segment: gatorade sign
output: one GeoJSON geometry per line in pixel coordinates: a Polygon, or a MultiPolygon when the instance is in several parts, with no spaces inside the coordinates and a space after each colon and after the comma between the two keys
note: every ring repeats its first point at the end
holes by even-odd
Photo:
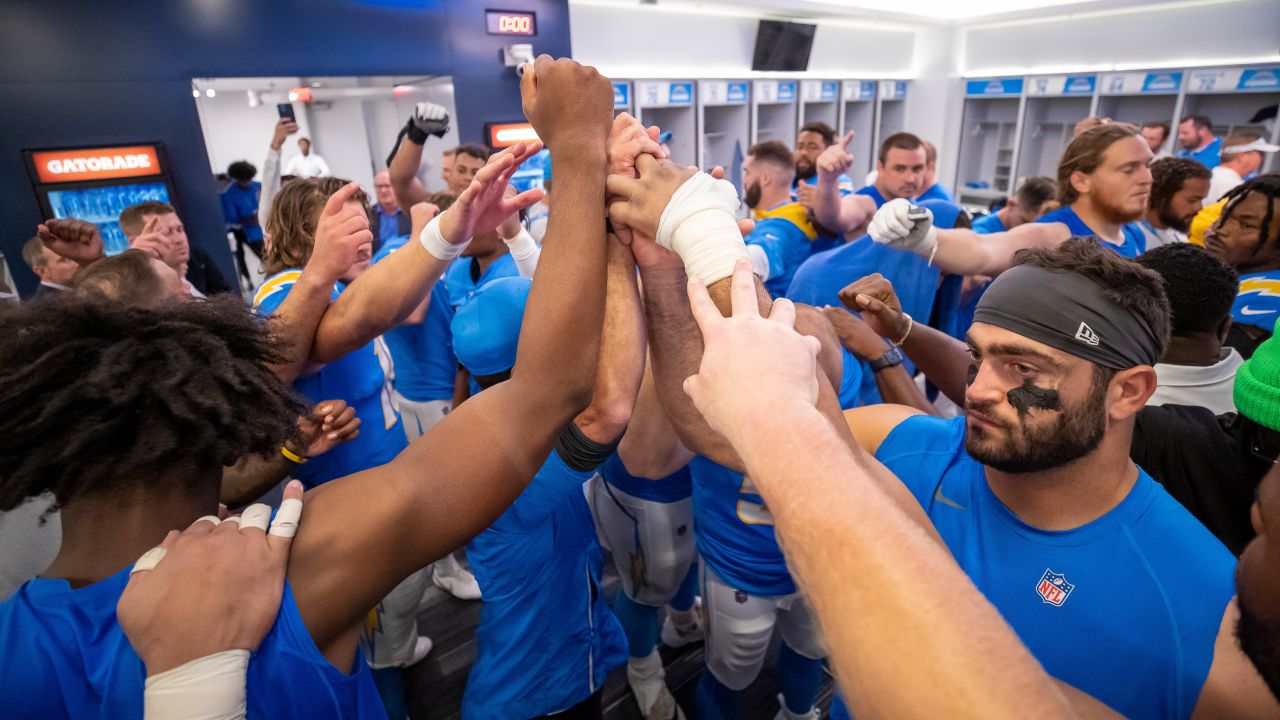
{"type": "Polygon", "coordinates": [[[69,150],[32,152],[32,158],[39,180],[43,183],[60,183],[160,175],[162,171],[155,146],[130,146],[69,150]]]}

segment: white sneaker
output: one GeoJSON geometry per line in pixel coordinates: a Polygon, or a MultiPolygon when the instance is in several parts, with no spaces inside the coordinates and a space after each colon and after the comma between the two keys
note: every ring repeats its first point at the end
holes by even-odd
{"type": "Polygon", "coordinates": [[[682,612],[675,611],[668,608],[661,630],[660,637],[663,644],[672,648],[679,648],[692,643],[701,642],[704,638],[704,630],[701,611],[700,602],[696,602],[690,610],[682,612]]]}
{"type": "Polygon", "coordinates": [[[406,667],[414,665],[426,658],[433,648],[433,642],[428,636],[419,636],[416,641],[413,653],[409,661],[405,666],[406,667]]]}
{"type": "Polygon", "coordinates": [[[432,580],[435,585],[458,599],[465,600],[478,600],[482,598],[481,590],[473,574],[453,557],[450,553],[434,563],[432,571],[432,580]]]}
{"type": "Polygon", "coordinates": [[[659,654],[656,649],[647,658],[630,658],[627,665],[627,678],[629,686],[645,720],[686,720],[684,715],[665,683],[665,674],[659,654]]]}
{"type": "Polygon", "coordinates": [[[820,709],[815,705],[806,713],[797,715],[789,710],[786,706],[783,695],[780,692],[777,697],[780,707],[778,713],[775,715],[774,720],[819,720],[821,713],[820,709]]]}

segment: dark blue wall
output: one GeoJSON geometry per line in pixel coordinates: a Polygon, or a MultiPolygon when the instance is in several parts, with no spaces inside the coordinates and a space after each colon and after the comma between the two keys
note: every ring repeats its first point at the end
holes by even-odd
{"type": "Polygon", "coordinates": [[[0,245],[22,293],[32,292],[37,280],[20,260],[20,248],[43,219],[20,152],[31,148],[158,141],[164,142],[190,238],[214,255],[228,278],[235,276],[224,237],[223,222],[190,85],[193,77],[368,75],[453,75],[461,140],[481,142],[484,122],[522,117],[515,74],[500,64],[499,51],[520,39],[485,34],[485,6],[538,13],[538,36],[531,39],[535,52],[561,56],[571,55],[567,0],[267,0],[145,0],[90,2],[83,0],[9,0],[0,7],[0,245]]]}

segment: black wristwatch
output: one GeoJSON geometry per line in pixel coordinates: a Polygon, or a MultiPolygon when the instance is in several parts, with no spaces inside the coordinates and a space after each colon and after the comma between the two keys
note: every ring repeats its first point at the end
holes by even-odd
{"type": "Polygon", "coordinates": [[[873,371],[877,373],[885,369],[900,365],[904,361],[904,356],[900,347],[895,344],[891,344],[887,350],[878,358],[868,361],[869,364],[873,371]]]}

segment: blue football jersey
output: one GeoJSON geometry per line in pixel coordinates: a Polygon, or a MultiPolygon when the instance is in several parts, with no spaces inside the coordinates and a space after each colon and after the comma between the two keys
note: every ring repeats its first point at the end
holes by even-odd
{"type": "Polygon", "coordinates": [[[1143,470],[1126,498],[1104,516],[1071,531],[1045,531],[1024,523],[997,498],[986,481],[985,468],[964,450],[965,420],[915,416],[898,425],[880,446],[876,457],[901,480],[920,503],[959,564],[1050,674],[1089,694],[1130,718],[1185,718],[1191,716],[1210,667],[1221,620],[1234,591],[1235,557],[1206,529],[1143,470]]]}
{"type": "Polygon", "coordinates": [[[797,591],[775,536],[773,517],[749,478],[701,456],[696,456],[690,464],[693,482],[693,506],[696,542],[700,557],[727,585],[754,595],[769,597],[784,596],[797,591]]]}
{"type": "MultiPolygon", "coordinates": [[[[827,305],[842,306],[837,293],[850,283],[870,274],[879,273],[891,281],[904,310],[919,322],[926,322],[931,315],[940,276],[938,269],[929,266],[927,259],[874,242],[868,235],[833,250],[813,256],[804,262],[796,272],[786,296],[794,301],[821,307],[827,305]]],[[[864,362],[862,370],[858,404],[873,404],[881,402],[873,371],[864,362]]],[[[914,365],[904,358],[904,365],[909,373],[914,373],[914,365]]],[[[841,402],[849,408],[854,404],[841,402]]]]}
{"type": "Polygon", "coordinates": [[[1008,229],[1001,220],[999,216],[996,212],[992,212],[972,221],[971,228],[975,233],[982,234],[990,234],[1004,232],[1008,229]]]}
{"type": "Polygon", "coordinates": [[[664,478],[655,480],[632,475],[615,450],[606,460],[598,470],[603,480],[609,485],[633,497],[660,503],[673,503],[690,498],[692,494],[692,479],[690,469],[687,465],[664,478]]]}
{"type": "Polygon", "coordinates": [[[769,263],[769,276],[763,283],[773,297],[784,297],[794,275],[799,266],[809,258],[813,240],[817,233],[802,207],[795,203],[790,203],[780,208],[774,208],[758,218],[752,232],[744,239],[747,245],[756,245],[763,249],[769,263]]]}
{"type": "MultiPolygon", "coordinates": [[[[395,371],[394,386],[397,392],[409,401],[422,402],[451,399],[453,395],[456,365],[453,355],[448,322],[452,319],[449,313],[428,313],[422,323],[401,325],[386,332],[383,336],[392,358],[395,371]],[[443,332],[440,324],[443,320],[443,332]]],[[[374,263],[380,262],[405,244],[410,236],[400,235],[386,240],[373,258],[374,263]]],[[[432,303],[442,302],[447,293],[440,280],[431,288],[432,303]]]]}
{"type": "MultiPolygon", "coordinates": [[[[1130,258],[1136,257],[1146,251],[1146,237],[1137,223],[1127,223],[1122,226],[1123,243],[1118,246],[1104,240],[1100,243],[1123,257],[1130,258]]],[[[1089,227],[1070,206],[1065,206],[1044,215],[1033,221],[1039,223],[1060,223],[1066,225],[1073,236],[1097,236],[1096,231],[1089,227]]]]}
{"type": "MultiPolygon", "coordinates": [[[[388,463],[408,445],[391,392],[391,382],[395,375],[390,352],[380,336],[370,343],[325,366],[318,372],[296,379],[293,384],[296,391],[313,402],[340,398],[354,409],[361,423],[359,436],[295,468],[292,474],[310,488],[331,480],[388,463]]],[[[301,270],[291,269],[274,274],[266,280],[255,295],[254,306],[262,314],[269,315],[279,308],[301,274],[301,270]]],[[[334,288],[331,301],[338,297],[344,287],[340,284],[334,288]]]]}
{"type": "MultiPolygon", "coordinates": [[[[65,580],[36,578],[27,582],[0,607],[0,698],[4,698],[3,717],[51,720],[95,718],[142,720],[146,669],[117,622],[116,605],[129,579],[129,569],[75,590],[65,580]]],[[[331,665],[314,643],[300,617],[290,586],[286,581],[280,610],[272,627],[249,662],[246,681],[247,717],[275,720],[349,719],[380,720],[387,717],[362,654],[358,651],[350,674],[331,665]]]]}
{"type": "Polygon", "coordinates": [[[1180,149],[1176,152],[1177,157],[1193,159],[1211,169],[1216,168],[1220,163],[1221,157],[1222,138],[1216,137],[1209,144],[1197,151],[1192,151],[1184,149],[1180,149]]]}
{"type": "Polygon", "coordinates": [[[858,189],[855,194],[868,196],[872,198],[877,208],[881,207],[888,201],[879,191],[874,184],[858,189]]]}
{"type": "Polygon", "coordinates": [[[462,707],[462,716],[478,720],[536,717],[566,709],[588,698],[602,686],[609,671],[627,661],[627,647],[622,627],[606,603],[601,584],[604,560],[582,485],[595,473],[572,470],[554,450],[527,487],[496,521],[467,545],[468,560],[483,593],[483,608],[477,634],[478,657],[469,674],[462,707]]]}
{"type": "Polygon", "coordinates": [[[1269,333],[1273,331],[1280,316],[1280,269],[1242,275],[1239,279],[1239,291],[1232,309],[1233,323],[1257,327],[1269,333]]]}
{"type": "Polygon", "coordinates": [[[949,190],[939,183],[935,183],[914,199],[917,202],[927,200],[939,200],[951,203],[956,203],[956,198],[949,190]]]}
{"type": "MultiPolygon", "coordinates": [[[[842,233],[833,233],[815,225],[817,234],[810,246],[810,254],[816,254],[836,247],[844,243],[844,237],[842,233]]],[[[855,187],[853,181],[847,175],[842,173],[837,177],[837,187],[840,198],[854,193],[855,187]]],[[[793,202],[797,199],[796,187],[801,183],[817,186],[818,177],[815,175],[802,181],[798,179],[793,182],[792,195],[793,202]]]]}

